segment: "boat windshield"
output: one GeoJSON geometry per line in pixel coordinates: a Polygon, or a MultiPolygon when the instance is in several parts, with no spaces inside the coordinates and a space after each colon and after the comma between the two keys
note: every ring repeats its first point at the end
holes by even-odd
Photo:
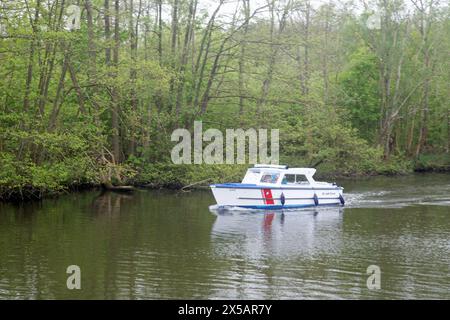
{"type": "Polygon", "coordinates": [[[273,183],[273,184],[277,183],[278,179],[280,175],[279,173],[271,173],[265,172],[264,174],[263,172],[260,182],[263,183],[273,183]]]}
{"type": "Polygon", "coordinates": [[[260,174],[260,170],[258,169],[249,169],[244,177],[242,181],[242,183],[247,184],[257,184],[259,181],[260,174]]]}

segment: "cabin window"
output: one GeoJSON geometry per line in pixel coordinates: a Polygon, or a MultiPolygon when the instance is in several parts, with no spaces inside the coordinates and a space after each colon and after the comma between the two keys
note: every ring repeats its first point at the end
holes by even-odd
{"type": "Polygon", "coordinates": [[[261,178],[260,182],[263,183],[275,183],[277,182],[279,177],[279,173],[264,173],[261,178]]]}
{"type": "Polygon", "coordinates": [[[296,183],[309,183],[309,181],[307,179],[305,175],[296,175],[296,183]]]}
{"type": "Polygon", "coordinates": [[[295,181],[295,175],[293,174],[286,174],[283,180],[283,182],[288,183],[295,183],[296,179],[295,181]]]}
{"type": "Polygon", "coordinates": [[[282,184],[304,184],[309,183],[305,175],[299,174],[286,174],[283,179],[282,182],[282,184]]]}

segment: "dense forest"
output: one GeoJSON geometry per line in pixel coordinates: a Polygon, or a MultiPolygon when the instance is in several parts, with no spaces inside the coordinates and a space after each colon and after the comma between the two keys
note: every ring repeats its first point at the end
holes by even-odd
{"type": "Polygon", "coordinates": [[[171,141],[171,132],[178,127],[193,130],[194,120],[203,120],[203,128],[275,128],[280,130],[280,162],[298,166],[314,166],[323,174],[344,175],[392,174],[424,170],[449,170],[450,128],[449,88],[450,72],[450,7],[447,1],[432,0],[328,1],[291,0],[218,0],[0,0],[0,199],[37,197],[84,185],[130,184],[179,187],[198,181],[222,181],[239,179],[245,165],[176,165],[171,162],[170,152],[175,143],[171,141]]]}

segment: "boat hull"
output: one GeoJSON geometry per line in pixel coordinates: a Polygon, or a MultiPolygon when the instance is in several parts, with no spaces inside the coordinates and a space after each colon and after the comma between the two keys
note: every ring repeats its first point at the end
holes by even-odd
{"type": "Polygon", "coordinates": [[[254,185],[236,184],[222,184],[220,185],[212,185],[211,188],[218,206],[223,207],[231,206],[255,209],[272,209],[295,208],[308,207],[320,205],[341,205],[344,203],[343,198],[343,189],[340,187],[314,188],[309,187],[278,187],[254,185]]]}

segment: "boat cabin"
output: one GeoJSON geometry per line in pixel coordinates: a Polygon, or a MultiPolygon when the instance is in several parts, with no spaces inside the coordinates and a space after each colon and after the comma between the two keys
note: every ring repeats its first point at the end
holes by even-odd
{"type": "Polygon", "coordinates": [[[286,185],[306,185],[315,183],[313,176],[316,170],[312,168],[288,168],[288,166],[280,165],[256,165],[252,168],[249,168],[242,181],[243,184],[263,184],[286,185]]]}

